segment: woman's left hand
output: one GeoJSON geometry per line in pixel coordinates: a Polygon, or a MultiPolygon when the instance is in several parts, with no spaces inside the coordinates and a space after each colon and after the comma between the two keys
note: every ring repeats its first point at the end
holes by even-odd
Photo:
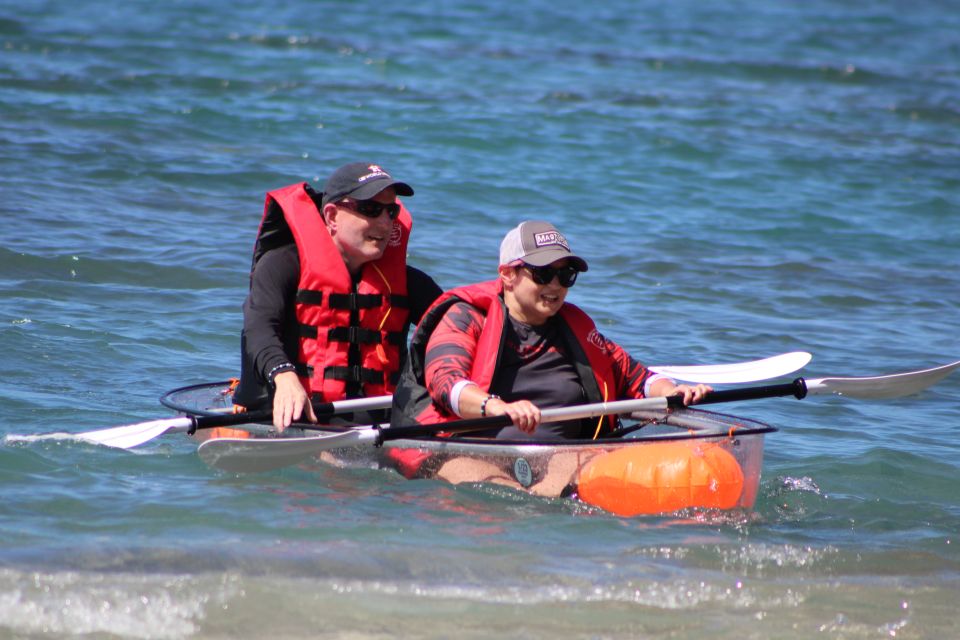
{"type": "Polygon", "coordinates": [[[694,404],[701,401],[707,394],[713,390],[709,385],[702,384],[692,385],[682,384],[676,386],[672,391],[667,394],[673,396],[683,396],[684,405],[694,404]]]}

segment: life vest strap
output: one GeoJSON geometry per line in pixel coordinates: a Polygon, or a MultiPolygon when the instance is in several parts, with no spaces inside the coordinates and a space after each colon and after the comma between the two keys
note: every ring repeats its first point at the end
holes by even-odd
{"type": "Polygon", "coordinates": [[[381,332],[376,330],[353,326],[342,326],[329,329],[327,334],[329,341],[346,342],[354,344],[375,344],[381,342],[381,332]]]}
{"type": "MultiPolygon", "coordinates": [[[[376,344],[381,342],[381,332],[377,330],[348,326],[328,328],[328,341],[337,342],[346,342],[356,344],[376,344]]],[[[317,339],[320,330],[315,325],[299,324],[299,336],[303,338],[317,339]]],[[[395,332],[387,332],[384,343],[399,346],[405,341],[403,332],[395,332]]]]}
{"type": "Polygon", "coordinates": [[[347,294],[335,293],[330,293],[328,297],[328,306],[332,309],[356,310],[380,307],[382,304],[382,294],[363,294],[351,293],[347,294]]]}
{"type": "MultiPolygon", "coordinates": [[[[330,293],[328,299],[330,308],[337,309],[350,309],[374,308],[381,305],[382,299],[380,294],[342,294],[330,293]],[[359,298],[356,302],[353,298],[359,298]]],[[[296,296],[296,302],[303,304],[321,306],[323,301],[323,290],[299,289],[296,296]]],[[[389,298],[391,307],[408,309],[410,305],[408,295],[391,294],[389,298]]]]}
{"type": "MultiPolygon", "coordinates": [[[[383,374],[375,370],[369,369],[363,369],[365,378],[363,382],[375,384],[380,384],[383,379],[383,374]]],[[[295,365],[298,376],[305,378],[309,378],[313,376],[314,367],[301,363],[295,365]]],[[[387,377],[389,382],[392,387],[397,387],[401,375],[401,371],[392,371],[387,377]]],[[[332,367],[327,369],[342,369],[346,370],[358,367],[332,367]]],[[[327,375],[325,370],[325,377],[336,379],[336,375],[327,375]]]]}
{"type": "Polygon", "coordinates": [[[352,366],[335,366],[324,368],[324,378],[364,384],[383,384],[384,380],[384,376],[383,372],[359,366],[359,365],[352,366]]]}
{"type": "Polygon", "coordinates": [[[296,296],[296,303],[305,304],[318,306],[322,305],[323,295],[323,291],[306,289],[298,289],[296,296]]]}

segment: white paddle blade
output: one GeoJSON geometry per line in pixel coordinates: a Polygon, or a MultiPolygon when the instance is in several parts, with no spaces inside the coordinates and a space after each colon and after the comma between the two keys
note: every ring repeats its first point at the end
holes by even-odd
{"type": "Polygon", "coordinates": [[[809,352],[796,351],[758,360],[717,365],[673,366],[650,366],[650,370],[680,381],[708,384],[736,384],[770,379],[787,375],[804,367],[813,358],[809,352]]]}
{"type": "Polygon", "coordinates": [[[169,419],[163,419],[136,424],[111,428],[78,434],[78,438],[84,441],[117,448],[130,449],[165,434],[186,432],[193,427],[193,421],[189,416],[169,419]]]}
{"type": "Polygon", "coordinates": [[[917,393],[936,383],[960,367],[960,360],[952,363],[928,369],[874,377],[829,378],[806,380],[807,392],[811,395],[834,394],[860,399],[886,399],[902,397],[917,393]]]}
{"type": "MultiPolygon", "coordinates": [[[[194,426],[191,417],[180,417],[152,421],[74,434],[64,433],[54,433],[29,436],[8,436],[7,441],[28,442],[43,440],[67,440],[88,442],[118,448],[131,449],[166,434],[183,433],[188,431],[194,426]]],[[[331,403],[334,414],[351,411],[385,409],[391,408],[392,395],[379,396],[336,401],[331,403]]],[[[227,408],[222,415],[232,415],[227,408]]]]}
{"type": "Polygon", "coordinates": [[[288,438],[247,439],[243,438],[217,438],[204,441],[199,446],[198,453],[203,461],[214,468],[233,473],[254,473],[270,471],[302,463],[307,461],[323,451],[366,444],[373,446],[376,442],[379,433],[376,429],[368,427],[328,435],[288,438]]]}
{"type": "Polygon", "coordinates": [[[63,432],[29,435],[7,435],[6,442],[33,442],[53,440],[83,442],[125,449],[133,448],[166,433],[178,433],[188,431],[194,423],[190,417],[164,419],[80,433],[67,433],[63,432]]]}

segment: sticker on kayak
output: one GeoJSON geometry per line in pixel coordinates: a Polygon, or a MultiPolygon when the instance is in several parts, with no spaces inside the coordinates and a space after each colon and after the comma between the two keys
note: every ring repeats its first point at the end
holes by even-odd
{"type": "Polygon", "coordinates": [[[531,467],[527,461],[523,458],[518,458],[514,463],[514,476],[521,486],[527,488],[533,483],[533,475],[531,467]]]}

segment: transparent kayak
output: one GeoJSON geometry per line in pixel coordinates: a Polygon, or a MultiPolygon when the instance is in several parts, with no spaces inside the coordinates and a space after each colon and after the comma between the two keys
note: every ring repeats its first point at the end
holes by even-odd
{"type": "MultiPolygon", "coordinates": [[[[762,422],[698,409],[638,412],[625,416],[624,427],[613,437],[591,440],[513,441],[483,438],[433,436],[398,439],[366,438],[339,448],[325,448],[313,456],[309,451],[325,437],[372,427],[316,426],[286,429],[281,435],[268,423],[198,431],[194,437],[203,440],[223,438],[219,448],[228,463],[232,452],[246,456],[271,455],[278,449],[295,452],[290,459],[298,461],[297,450],[306,452],[306,457],[341,466],[371,466],[393,469],[408,478],[442,479],[454,483],[494,483],[549,497],[571,496],[614,513],[625,516],[670,512],[688,508],[752,509],[757,495],[762,465],[764,435],[777,429],[762,422]]],[[[160,400],[166,406],[182,414],[213,415],[232,410],[230,381],[188,386],[168,392],[160,400]]],[[[247,470],[241,465],[215,464],[231,470],[247,470]]],[[[249,470],[258,470],[254,462],[249,470]]]]}

